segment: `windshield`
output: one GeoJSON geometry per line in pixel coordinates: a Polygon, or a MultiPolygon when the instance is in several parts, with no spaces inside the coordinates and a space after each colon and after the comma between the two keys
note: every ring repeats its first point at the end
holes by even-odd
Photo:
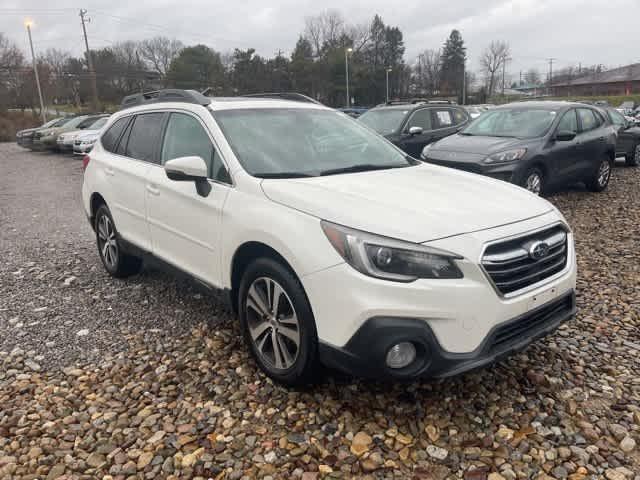
{"type": "Polygon", "coordinates": [[[259,177],[280,177],[313,176],[387,168],[406,167],[415,163],[385,140],[337,111],[301,108],[267,108],[263,109],[239,109],[212,112],[240,163],[249,174],[259,177]]]}
{"type": "Polygon", "coordinates": [[[109,118],[110,117],[102,117],[90,125],[88,128],[93,129],[99,129],[103,127],[107,122],[109,118]]]}
{"type": "Polygon", "coordinates": [[[358,120],[377,132],[384,135],[396,132],[399,128],[404,118],[408,112],[408,110],[393,108],[387,108],[385,109],[376,109],[366,112],[359,117],[358,120]]]}
{"type": "Polygon", "coordinates": [[[76,127],[85,120],[88,118],[85,116],[77,116],[79,117],[74,117],[63,125],[66,127],[72,128],[76,127]]]}
{"type": "Polygon", "coordinates": [[[556,111],[518,108],[516,109],[507,109],[491,110],[486,112],[475,120],[466,128],[460,133],[464,135],[529,138],[539,137],[543,135],[548,131],[556,116],[556,111]]]}
{"type": "Polygon", "coordinates": [[[51,127],[59,127],[64,125],[70,121],[73,117],[66,117],[68,118],[64,118],[57,120],[53,125],[52,123],[51,127]]]}

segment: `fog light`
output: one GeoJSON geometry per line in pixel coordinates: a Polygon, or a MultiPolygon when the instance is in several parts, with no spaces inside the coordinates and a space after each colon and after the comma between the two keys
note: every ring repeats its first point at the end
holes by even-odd
{"type": "Polygon", "coordinates": [[[416,350],[413,344],[409,342],[401,342],[391,347],[387,353],[386,358],[386,363],[389,368],[398,369],[403,368],[411,364],[416,359],[416,350]]]}

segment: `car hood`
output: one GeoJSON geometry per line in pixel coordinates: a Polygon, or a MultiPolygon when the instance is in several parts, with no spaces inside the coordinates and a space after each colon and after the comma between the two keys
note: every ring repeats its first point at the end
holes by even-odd
{"type": "Polygon", "coordinates": [[[24,129],[17,132],[16,134],[21,136],[26,134],[35,132],[38,129],[36,128],[31,128],[29,129],[24,129]]]}
{"type": "Polygon", "coordinates": [[[431,146],[429,152],[436,151],[445,151],[476,154],[485,156],[513,148],[525,147],[532,141],[515,138],[511,138],[469,135],[464,135],[456,134],[451,136],[443,138],[431,146]]]}
{"type": "Polygon", "coordinates": [[[96,138],[100,135],[101,131],[102,130],[99,129],[95,130],[85,130],[80,133],[76,136],[76,140],[87,140],[96,138]]]}
{"type": "Polygon", "coordinates": [[[456,170],[424,164],[415,167],[298,179],[266,179],[261,182],[265,195],[271,200],[325,220],[369,232],[418,243],[499,226],[520,221],[544,214],[553,208],[547,201],[531,194],[522,188],[500,181],[456,170]]]}

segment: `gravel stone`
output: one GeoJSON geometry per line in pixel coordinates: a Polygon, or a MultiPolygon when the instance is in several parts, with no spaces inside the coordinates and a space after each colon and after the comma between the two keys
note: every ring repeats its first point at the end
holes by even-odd
{"type": "Polygon", "coordinates": [[[127,280],[110,279],[97,256],[93,232],[80,205],[81,163],[76,157],[29,152],[9,144],[0,144],[0,247],[3,253],[0,277],[0,478],[28,480],[65,478],[117,480],[161,478],[296,479],[342,478],[491,479],[639,480],[640,393],[640,168],[616,167],[608,191],[596,195],[577,185],[548,198],[564,214],[574,231],[579,270],[576,318],[525,350],[492,366],[451,379],[392,384],[354,380],[330,371],[317,386],[290,390],[274,384],[257,370],[241,340],[236,320],[219,297],[200,292],[196,285],[149,268],[127,280]]]}

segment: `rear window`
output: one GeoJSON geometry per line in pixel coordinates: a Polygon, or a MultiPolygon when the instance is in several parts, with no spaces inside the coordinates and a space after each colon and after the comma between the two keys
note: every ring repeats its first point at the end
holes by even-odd
{"type": "Polygon", "coordinates": [[[110,152],[115,152],[116,145],[118,140],[130,117],[124,117],[115,121],[111,126],[103,135],[101,139],[102,144],[104,149],[110,152]]]}

